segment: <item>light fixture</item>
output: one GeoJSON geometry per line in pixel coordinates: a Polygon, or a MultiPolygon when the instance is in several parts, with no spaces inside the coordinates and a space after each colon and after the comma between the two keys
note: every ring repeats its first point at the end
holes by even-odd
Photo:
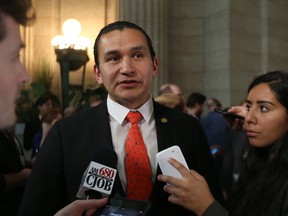
{"type": "Polygon", "coordinates": [[[62,104],[63,109],[69,106],[69,72],[77,70],[83,66],[83,70],[82,81],[81,85],[82,91],[84,88],[85,73],[86,67],[86,63],[90,60],[87,53],[87,49],[91,46],[91,40],[83,36],[78,36],[81,32],[81,26],[80,22],[75,19],[68,19],[63,23],[62,30],[64,35],[58,35],[54,37],[51,41],[52,46],[54,46],[56,55],[57,57],[57,61],[60,65],[61,74],[62,104]]]}
{"type": "Polygon", "coordinates": [[[62,30],[64,35],[58,35],[53,38],[52,37],[51,43],[55,48],[56,49],[67,49],[69,48],[77,50],[85,50],[91,46],[91,41],[90,39],[83,36],[79,36],[81,32],[81,25],[79,21],[75,19],[71,18],[72,19],[68,19],[63,23],[62,30]]]}

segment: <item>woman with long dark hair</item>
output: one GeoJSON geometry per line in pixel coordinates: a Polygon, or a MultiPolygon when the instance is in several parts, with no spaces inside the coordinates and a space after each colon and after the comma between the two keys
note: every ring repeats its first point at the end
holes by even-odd
{"type": "Polygon", "coordinates": [[[249,86],[245,112],[242,107],[234,107],[228,111],[245,114],[245,118],[244,129],[249,140],[249,146],[248,153],[243,162],[243,168],[235,192],[230,198],[227,204],[228,213],[224,208],[217,203],[211,194],[204,178],[199,174],[193,170],[189,171],[176,161],[172,159],[171,162],[181,172],[183,179],[177,179],[162,175],[157,178],[170,184],[165,186],[164,190],[171,194],[168,201],[185,207],[198,215],[212,215],[259,216],[281,216],[288,215],[288,73],[279,71],[272,71],[256,77],[249,86]]]}

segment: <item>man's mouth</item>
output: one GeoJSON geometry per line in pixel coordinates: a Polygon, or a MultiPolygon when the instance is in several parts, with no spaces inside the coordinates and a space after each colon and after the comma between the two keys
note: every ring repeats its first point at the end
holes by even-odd
{"type": "Polygon", "coordinates": [[[138,86],[139,83],[141,83],[135,80],[125,80],[120,82],[119,83],[118,85],[122,86],[120,87],[128,88],[132,88],[138,86]]]}

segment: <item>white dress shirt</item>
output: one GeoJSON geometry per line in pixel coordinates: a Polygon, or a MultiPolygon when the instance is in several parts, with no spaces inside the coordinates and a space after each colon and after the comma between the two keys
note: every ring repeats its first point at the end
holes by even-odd
{"type": "MultiPolygon", "coordinates": [[[[112,137],[113,146],[116,153],[118,157],[118,161],[117,168],[122,185],[125,191],[126,189],[126,185],[125,162],[125,143],[126,137],[130,128],[130,123],[125,119],[130,109],[127,108],[113,101],[108,94],[107,102],[107,106],[110,119],[110,125],[112,137]]],[[[155,123],[154,115],[153,111],[154,111],[153,103],[151,95],[150,98],[137,110],[141,113],[143,117],[139,124],[140,131],[142,132],[143,139],[146,146],[147,151],[151,167],[153,182],[156,175],[156,170],[157,166],[156,161],[156,155],[158,151],[156,128],[155,123]]]]}

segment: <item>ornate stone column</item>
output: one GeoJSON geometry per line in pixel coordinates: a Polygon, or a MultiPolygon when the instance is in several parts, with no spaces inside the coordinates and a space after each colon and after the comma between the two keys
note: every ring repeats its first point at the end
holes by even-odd
{"type": "Polygon", "coordinates": [[[156,1],[152,0],[119,0],[119,20],[125,20],[133,22],[145,29],[145,30],[150,36],[152,40],[155,51],[159,61],[159,76],[153,84],[152,93],[154,96],[158,93],[159,85],[167,81],[167,76],[168,72],[167,67],[167,30],[167,4],[168,4],[166,0],[160,0],[156,1]]]}

